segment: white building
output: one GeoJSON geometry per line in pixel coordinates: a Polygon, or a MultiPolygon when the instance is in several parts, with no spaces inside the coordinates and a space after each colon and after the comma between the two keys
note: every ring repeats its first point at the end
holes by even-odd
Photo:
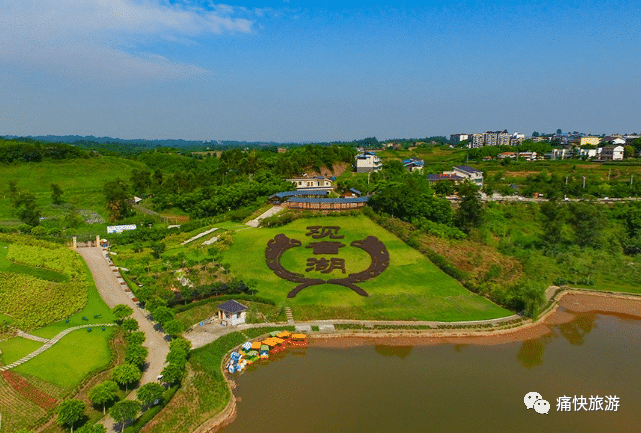
{"type": "Polygon", "coordinates": [[[382,169],[382,162],[379,156],[372,152],[367,151],[356,156],[355,167],[355,171],[360,173],[363,172],[376,172],[382,169]]]}
{"type": "Polygon", "coordinates": [[[600,156],[600,160],[605,161],[616,161],[624,159],[624,147],[620,145],[611,145],[601,148],[600,156]]]}
{"type": "Polygon", "coordinates": [[[322,176],[312,177],[308,177],[304,177],[287,179],[287,181],[295,183],[297,190],[305,189],[306,190],[312,190],[316,189],[323,190],[330,190],[333,188],[331,180],[326,178],[322,176]]]}

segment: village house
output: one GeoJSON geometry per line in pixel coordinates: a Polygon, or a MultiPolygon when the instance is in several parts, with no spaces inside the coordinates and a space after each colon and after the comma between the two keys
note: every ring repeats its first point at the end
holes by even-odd
{"type": "Polygon", "coordinates": [[[405,159],[402,161],[406,170],[410,172],[417,171],[415,170],[422,171],[424,167],[424,161],[422,160],[417,159],[413,158],[408,158],[410,159],[405,159]]]}
{"type": "Polygon", "coordinates": [[[446,171],[442,174],[451,174],[459,176],[462,178],[469,180],[477,186],[482,188],[483,184],[483,172],[466,165],[462,165],[458,166],[454,166],[452,171],[446,171]]]}
{"type": "Polygon", "coordinates": [[[624,147],[620,145],[607,145],[609,146],[604,146],[601,150],[599,159],[602,161],[619,161],[624,159],[624,147]]]}
{"type": "Polygon", "coordinates": [[[333,187],[332,180],[326,178],[322,176],[311,177],[303,176],[304,177],[286,179],[287,181],[292,182],[296,185],[297,190],[312,190],[316,189],[323,190],[331,190],[333,187]]]}
{"type": "Polygon", "coordinates": [[[376,172],[382,169],[382,163],[381,158],[374,153],[370,151],[364,151],[363,153],[356,156],[355,165],[355,171],[359,173],[370,172],[376,172]]]}

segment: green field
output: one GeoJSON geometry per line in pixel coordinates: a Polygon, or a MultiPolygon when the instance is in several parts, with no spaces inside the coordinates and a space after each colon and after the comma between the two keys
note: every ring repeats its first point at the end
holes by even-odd
{"type": "Polygon", "coordinates": [[[334,318],[388,320],[428,320],[451,321],[487,319],[508,316],[510,312],[467,290],[458,282],[444,273],[418,252],[364,216],[299,219],[283,227],[275,228],[246,229],[234,233],[234,242],[230,249],[224,252],[224,261],[231,265],[231,271],[238,277],[246,281],[256,281],[257,295],[274,301],[280,305],[290,305],[296,320],[327,319],[334,318]],[[371,280],[357,284],[368,293],[370,297],[363,297],[345,287],[326,284],[305,288],[294,298],[287,298],[287,294],[298,284],[279,278],[266,266],[265,249],[269,240],[280,233],[301,241],[303,246],[285,251],[281,262],[286,269],[303,274],[307,277],[329,279],[329,275],[314,271],[305,273],[307,259],[314,256],[311,249],[305,247],[312,239],[306,236],[306,226],[341,226],[339,233],[345,237],[339,241],[347,246],[340,250],[338,257],[345,259],[346,275],[337,270],[332,271],[331,278],[340,278],[367,268],[370,262],[369,256],[365,251],[350,246],[350,241],[361,240],[372,234],[385,244],[390,256],[390,265],[382,274],[371,280]]]}
{"type": "Polygon", "coordinates": [[[27,362],[13,369],[14,372],[37,377],[67,390],[71,390],[81,382],[86,375],[106,365],[110,359],[110,352],[108,342],[113,332],[113,327],[106,327],[104,331],[97,327],[88,332],[85,328],[74,331],[63,338],[56,344],[46,351],[27,362]]]}
{"type": "Polygon", "coordinates": [[[3,365],[8,365],[18,360],[41,347],[43,343],[19,337],[15,337],[0,342],[0,350],[2,354],[0,357],[3,365]]]}

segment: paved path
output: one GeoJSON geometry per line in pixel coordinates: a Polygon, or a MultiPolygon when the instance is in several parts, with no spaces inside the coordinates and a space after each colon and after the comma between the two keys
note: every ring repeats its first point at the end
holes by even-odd
{"type": "Polygon", "coordinates": [[[260,224],[260,220],[270,217],[278,213],[283,210],[283,207],[276,205],[266,211],[262,214],[255,218],[247,222],[246,225],[250,226],[251,227],[258,227],[260,224]]]}
{"type": "MultiPolygon", "coordinates": [[[[113,271],[103,254],[102,248],[78,248],[78,251],[88,265],[100,294],[110,309],[119,304],[129,305],[133,310],[132,317],[138,321],[141,330],[145,333],[146,339],[143,345],[149,349],[147,368],[143,373],[140,385],[157,381],[157,377],[165,366],[165,359],[169,351],[169,347],[164,335],[154,328],[154,323],[148,319],[146,312],[138,307],[131,299],[128,293],[123,290],[124,286],[120,284],[117,277],[118,273],[113,271]]],[[[110,416],[103,419],[102,424],[111,431],[115,425],[110,416]]],[[[135,393],[133,392],[126,398],[131,399],[135,398],[135,393]]]]}
{"type": "Polygon", "coordinates": [[[31,340],[40,342],[45,343],[49,342],[49,339],[44,338],[29,334],[21,330],[17,330],[16,335],[16,336],[31,340]]]}
{"type": "Polygon", "coordinates": [[[79,329],[92,327],[113,326],[115,324],[90,324],[86,325],[81,325],[66,329],[58,334],[53,338],[49,340],[27,334],[21,331],[18,331],[17,335],[24,338],[28,338],[37,341],[44,342],[45,344],[32,353],[6,366],[0,367],[0,372],[16,367],[30,360],[34,357],[47,350],[69,333],[79,329]]]}

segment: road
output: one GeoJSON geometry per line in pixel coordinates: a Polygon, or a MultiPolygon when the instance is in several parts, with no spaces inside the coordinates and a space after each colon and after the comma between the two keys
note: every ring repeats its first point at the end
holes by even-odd
{"type": "MultiPolygon", "coordinates": [[[[154,324],[146,316],[146,312],[137,306],[123,289],[116,276],[118,272],[114,272],[103,255],[101,248],[94,247],[90,248],[78,248],[77,250],[89,267],[99,293],[108,306],[112,309],[115,305],[122,304],[130,306],[133,310],[132,317],[138,321],[141,330],[145,333],[146,339],[143,345],[149,349],[148,363],[141,380],[140,385],[156,381],[165,364],[165,359],[169,351],[169,347],[164,334],[154,329],[154,324]]],[[[114,431],[114,421],[109,417],[105,417],[101,423],[110,431],[114,431]]],[[[135,393],[133,392],[126,398],[131,399],[135,398],[135,393]]]]}

